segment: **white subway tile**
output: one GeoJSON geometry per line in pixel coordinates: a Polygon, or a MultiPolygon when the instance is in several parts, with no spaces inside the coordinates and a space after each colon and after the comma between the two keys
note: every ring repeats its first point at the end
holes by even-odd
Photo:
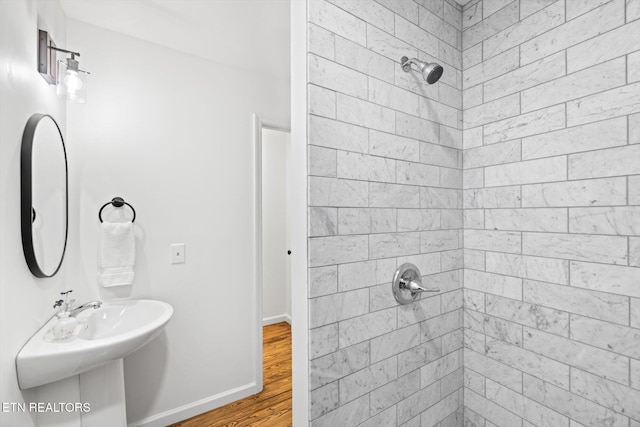
{"type": "MultiPolygon", "coordinates": [[[[614,0],[591,12],[557,27],[529,41],[521,46],[521,60],[524,65],[554,53],[558,52],[617,27],[624,23],[624,9],[623,0],[614,0]]],[[[555,4],[563,7],[562,1],[555,4]]],[[[575,71],[572,68],[569,72],[575,71]]]]}
{"type": "Polygon", "coordinates": [[[520,114],[520,95],[517,93],[488,102],[475,107],[465,109],[464,114],[464,126],[470,128],[514,116],[520,114]]]}
{"type": "Polygon", "coordinates": [[[367,25],[367,42],[366,47],[371,50],[388,58],[399,63],[401,56],[417,57],[417,49],[406,42],[399,39],[371,25],[367,25]]]}
{"type": "Polygon", "coordinates": [[[473,66],[480,64],[482,61],[482,45],[483,44],[479,43],[474,46],[462,52],[462,61],[463,71],[473,66]]]}
{"type": "Polygon", "coordinates": [[[587,12],[596,8],[611,0],[566,0],[567,20],[570,20],[587,12]]]}
{"type": "Polygon", "coordinates": [[[461,120],[459,120],[460,110],[448,106],[440,103],[434,100],[429,99],[425,97],[420,97],[420,117],[440,124],[455,128],[462,128],[461,124],[461,120]]]}
{"type": "Polygon", "coordinates": [[[337,211],[337,226],[338,234],[342,235],[351,234],[367,234],[371,232],[371,213],[369,208],[339,208],[337,211]]]}
{"type": "Polygon", "coordinates": [[[418,95],[397,87],[391,84],[376,79],[370,78],[369,81],[369,101],[393,109],[417,116],[419,113],[419,99],[418,95]]]}
{"type": "MultiPolygon", "coordinates": [[[[371,415],[374,415],[388,408],[405,399],[416,392],[420,389],[420,380],[419,371],[414,371],[391,382],[375,390],[370,393],[370,405],[371,415]]],[[[333,424],[336,425],[356,425],[354,424],[333,424]]]]}
{"type": "Polygon", "coordinates": [[[339,392],[338,387],[338,382],[334,382],[309,392],[309,417],[311,421],[335,409],[339,406],[338,395],[339,392]]]}
{"type": "Polygon", "coordinates": [[[418,162],[420,158],[419,146],[419,142],[413,139],[403,137],[370,129],[369,132],[369,152],[373,155],[410,161],[414,162],[418,162]]]}
{"type": "Polygon", "coordinates": [[[396,14],[400,15],[412,22],[417,23],[418,17],[418,10],[419,6],[413,2],[400,2],[392,0],[376,0],[377,2],[386,7],[392,11],[396,14]]]}
{"type": "MultiPolygon", "coordinates": [[[[463,170],[463,189],[467,189],[480,188],[484,186],[484,168],[477,168],[475,169],[467,169],[463,170]]],[[[468,158],[465,153],[465,159],[468,158]]]]}
{"type": "MultiPolygon", "coordinates": [[[[439,15],[426,6],[430,3],[433,4],[441,2],[428,0],[422,3],[423,7],[419,8],[418,19],[418,24],[420,28],[439,38],[440,40],[448,42],[451,46],[457,46],[457,41],[460,37],[460,33],[454,26],[442,19],[445,14],[439,15]]],[[[419,45],[415,46],[427,52],[430,52],[419,45]]],[[[448,18],[451,12],[447,12],[447,16],[448,18]]]]}
{"type": "MultiPolygon", "coordinates": [[[[437,187],[440,183],[440,168],[436,166],[427,165],[420,163],[416,163],[397,161],[397,182],[401,184],[424,185],[437,187]]],[[[396,207],[402,207],[401,205],[396,207]]]]}
{"type": "Polygon", "coordinates": [[[349,179],[375,181],[382,182],[395,182],[396,178],[396,165],[394,160],[381,157],[342,151],[337,151],[337,177],[343,179],[349,179]]]}
{"type": "Polygon", "coordinates": [[[640,420],[640,395],[640,391],[634,390],[601,377],[576,369],[572,369],[571,378],[571,390],[572,392],[604,406],[614,410],[619,413],[623,413],[637,420],[640,420]]]}
{"type": "Polygon", "coordinates": [[[471,249],[485,250],[503,252],[520,253],[521,247],[521,232],[500,231],[490,230],[464,230],[464,237],[465,247],[471,249]]]}
{"type": "Polygon", "coordinates": [[[392,33],[394,26],[394,16],[393,12],[372,0],[359,0],[357,3],[350,0],[327,0],[330,2],[367,22],[376,26],[387,32],[392,33]]]}
{"type": "Polygon", "coordinates": [[[462,56],[460,51],[446,42],[439,40],[438,43],[438,52],[436,56],[438,59],[448,66],[450,66],[457,70],[462,70],[462,56]]]}
{"type": "Polygon", "coordinates": [[[432,210],[424,209],[399,209],[397,213],[397,225],[398,231],[410,231],[433,230],[440,229],[440,210],[430,209],[432,210]]]}
{"type": "Polygon", "coordinates": [[[566,157],[562,156],[526,161],[495,166],[485,167],[485,185],[488,187],[521,184],[528,184],[541,182],[558,181],[566,180],[567,176],[567,162],[566,157]]]}
{"type": "Polygon", "coordinates": [[[520,19],[523,19],[532,14],[554,3],[559,0],[528,0],[521,3],[520,8],[520,19]]]}
{"type": "Polygon", "coordinates": [[[335,61],[343,65],[349,67],[368,75],[392,83],[394,82],[396,65],[393,61],[358,44],[350,41],[341,37],[336,37],[335,44],[335,61]]]}
{"type": "Polygon", "coordinates": [[[634,20],[636,20],[640,18],[640,1],[638,0],[627,0],[626,3],[626,22],[628,23],[634,20]]]}
{"type": "MultiPolygon", "coordinates": [[[[319,177],[309,177],[309,206],[316,206],[355,207],[367,207],[369,199],[368,182],[319,177]]],[[[416,200],[417,198],[417,190],[416,192],[416,200]]]]}
{"type": "Polygon", "coordinates": [[[403,327],[419,323],[427,319],[435,317],[441,314],[441,297],[437,295],[432,297],[424,298],[419,299],[412,303],[407,305],[400,305],[398,308],[398,326],[402,328],[403,327]]]}
{"type": "Polygon", "coordinates": [[[416,346],[420,343],[420,331],[418,323],[410,326],[401,328],[395,331],[382,335],[371,340],[371,362],[374,363],[386,359],[416,346]]]}
{"type": "Polygon", "coordinates": [[[464,222],[464,228],[469,229],[484,229],[484,210],[480,209],[464,210],[463,214],[464,222]]]}
{"type": "Polygon", "coordinates": [[[458,30],[462,30],[462,23],[461,8],[456,3],[452,4],[444,1],[444,20],[456,29],[458,30]]]}
{"type": "Polygon", "coordinates": [[[482,5],[482,15],[485,19],[494,13],[513,2],[515,0],[483,0],[482,5]]]}
{"type": "Polygon", "coordinates": [[[627,297],[572,287],[552,284],[525,279],[523,285],[523,300],[530,303],[591,317],[624,324],[628,323],[629,309],[629,303],[627,297]]]}
{"type": "Polygon", "coordinates": [[[333,323],[325,326],[309,330],[309,341],[310,360],[332,353],[338,350],[338,323],[333,323]]]}
{"type": "Polygon", "coordinates": [[[396,365],[397,363],[394,357],[371,365],[361,370],[347,376],[339,380],[339,400],[342,405],[354,399],[364,395],[377,388],[397,378],[396,365]]]}
{"type": "Polygon", "coordinates": [[[486,313],[514,322],[565,337],[569,335],[569,313],[540,306],[512,299],[494,295],[486,295],[486,313]]]}
{"type": "Polygon", "coordinates": [[[420,202],[419,187],[414,186],[378,183],[370,183],[369,186],[371,192],[370,197],[370,207],[389,208],[397,208],[401,207],[406,208],[419,208],[420,202]]]}
{"type": "Polygon", "coordinates": [[[474,270],[464,269],[464,280],[465,288],[493,294],[500,295],[515,299],[522,299],[522,279],[474,270]]]}
{"type": "Polygon", "coordinates": [[[416,0],[418,4],[425,8],[438,17],[443,18],[444,10],[444,1],[421,0],[416,0]]]}
{"type": "Polygon", "coordinates": [[[608,207],[576,208],[570,209],[569,220],[569,228],[571,233],[600,234],[623,235],[640,235],[640,207],[608,207]]]}
{"type": "Polygon", "coordinates": [[[479,1],[472,1],[463,7],[462,20],[463,30],[465,30],[469,27],[474,25],[481,21],[483,17],[482,8],[482,1],[478,0],[479,1]]]}
{"type": "Polygon", "coordinates": [[[387,309],[362,315],[353,318],[340,321],[339,326],[339,340],[340,348],[348,347],[353,345],[390,332],[396,329],[397,325],[397,309],[394,307],[387,309]]]}
{"type": "Polygon", "coordinates": [[[337,270],[336,266],[329,266],[325,267],[309,268],[309,297],[312,298],[337,292],[337,270]]]}
{"type": "Polygon", "coordinates": [[[309,165],[309,175],[332,177],[336,177],[336,150],[311,145],[308,147],[309,165]]]}
{"type": "Polygon", "coordinates": [[[485,60],[494,56],[506,50],[517,46],[564,23],[564,2],[560,1],[538,12],[523,19],[502,31],[486,39],[483,43],[483,56],[485,60]]]}
{"type": "Polygon", "coordinates": [[[522,203],[523,207],[568,206],[597,206],[622,205],[626,204],[626,193],[627,191],[625,178],[608,178],[604,179],[596,179],[543,184],[526,185],[522,186],[522,203]]]}
{"type": "Polygon", "coordinates": [[[478,189],[464,190],[463,193],[463,205],[465,209],[476,208],[499,208],[520,207],[520,186],[511,186],[509,187],[483,188],[478,189]]]}
{"type": "Polygon", "coordinates": [[[366,44],[366,25],[364,21],[345,11],[323,0],[310,2],[307,14],[310,22],[362,45],[366,44]]]}
{"type": "Polygon", "coordinates": [[[400,112],[396,112],[396,133],[399,135],[423,141],[437,143],[439,139],[439,128],[437,124],[420,118],[405,114],[400,112]]]}
{"type": "Polygon", "coordinates": [[[463,91],[463,104],[465,109],[472,108],[481,105],[483,102],[483,85],[477,85],[463,91]]]}
{"type": "Polygon", "coordinates": [[[461,129],[457,129],[440,124],[439,128],[440,134],[440,144],[447,147],[459,149],[461,150],[463,147],[463,134],[461,129]]]}
{"type": "Polygon", "coordinates": [[[640,145],[636,144],[629,146],[599,150],[590,152],[569,155],[568,163],[569,179],[575,179],[605,177],[627,175],[640,174],[640,145]]]}
{"type": "Polygon", "coordinates": [[[374,259],[415,254],[420,253],[420,234],[416,232],[408,232],[405,233],[373,234],[369,236],[369,258],[374,259]]]}
{"type": "Polygon", "coordinates": [[[368,289],[355,290],[355,291],[333,294],[316,298],[309,299],[310,328],[314,328],[330,324],[345,319],[362,315],[368,312],[368,289]]]}
{"type": "Polygon", "coordinates": [[[308,85],[309,93],[308,91],[309,101],[309,113],[335,119],[336,115],[336,99],[335,92],[315,85],[308,85]]]}
{"type": "Polygon", "coordinates": [[[369,128],[392,133],[395,132],[395,111],[375,104],[342,94],[337,94],[337,118],[342,121],[369,128]]]}
{"type": "MultiPolygon", "coordinates": [[[[460,406],[462,401],[461,392],[459,393],[453,393],[443,398],[437,403],[426,410],[420,415],[422,425],[429,425],[429,423],[436,421],[440,421],[442,426],[445,422],[444,419],[455,411],[457,411],[460,406]]],[[[458,424],[462,421],[455,418],[454,422],[458,424]]]]}
{"type": "Polygon", "coordinates": [[[535,111],[489,124],[484,126],[484,143],[489,144],[514,139],[561,129],[565,127],[565,105],[563,104],[535,111]]]}
{"type": "Polygon", "coordinates": [[[640,298],[640,269],[633,267],[607,265],[577,262],[571,262],[571,286],[578,287],[640,298]]]}
{"type": "Polygon", "coordinates": [[[420,187],[420,208],[449,208],[453,209],[457,208],[461,208],[461,194],[460,190],[428,187],[420,187]]]}
{"type": "Polygon", "coordinates": [[[400,39],[421,50],[433,56],[438,56],[438,39],[433,35],[407,20],[397,15],[395,17],[395,36],[400,39]]]}
{"type": "Polygon", "coordinates": [[[515,69],[519,68],[519,51],[517,47],[515,47],[507,51],[488,60],[482,62],[465,70],[463,78],[463,88],[467,89],[476,85],[492,79],[515,69]]]}
{"type": "Polygon", "coordinates": [[[519,208],[517,209],[487,209],[485,215],[485,227],[488,229],[500,230],[523,231],[560,232],[567,232],[567,210],[560,208],[519,208]]]}
{"type": "Polygon", "coordinates": [[[313,207],[309,207],[309,237],[324,236],[334,235],[337,234],[337,208],[313,207]]]}
{"type": "Polygon", "coordinates": [[[625,58],[618,58],[585,70],[579,71],[537,86],[533,87],[522,92],[522,111],[527,112],[563,102],[572,100],[621,86],[626,84],[626,65],[625,58]]]}
{"type": "Polygon", "coordinates": [[[327,147],[363,153],[368,153],[368,134],[367,129],[360,127],[316,116],[309,115],[309,144],[327,147]]]}
{"type": "Polygon", "coordinates": [[[640,21],[637,20],[627,24],[576,45],[567,49],[567,71],[572,72],[589,67],[594,65],[626,54],[637,50],[640,43],[640,21]]]}
{"type": "Polygon", "coordinates": [[[509,94],[518,92],[565,75],[566,65],[566,60],[564,52],[560,52],[544,58],[529,65],[523,66],[484,83],[484,100],[488,101],[502,97],[509,94]]]}
{"type": "MultiPolygon", "coordinates": [[[[464,351],[464,367],[474,371],[498,383],[517,391],[522,390],[522,373],[514,368],[499,362],[480,353],[473,351],[464,351]]],[[[483,349],[484,352],[484,344],[483,349]]]]}
{"type": "Polygon", "coordinates": [[[497,426],[520,426],[522,423],[521,418],[501,406],[474,392],[468,389],[464,389],[464,401],[465,409],[468,408],[477,413],[488,421],[492,422],[497,426]]]}
{"type": "Polygon", "coordinates": [[[486,271],[506,275],[525,278],[564,285],[568,284],[569,278],[569,262],[564,260],[544,257],[537,257],[514,254],[495,252],[486,252],[486,271]]]}
{"type": "Polygon", "coordinates": [[[636,113],[640,111],[640,82],[635,83],[592,95],[573,101],[567,102],[567,126],[573,126],[589,122],[636,113]]]}
{"type": "Polygon", "coordinates": [[[442,84],[438,86],[439,95],[437,99],[438,101],[454,108],[458,110],[462,110],[462,91],[446,84],[442,84]]]}
{"type": "Polygon", "coordinates": [[[368,287],[388,281],[388,277],[395,268],[395,259],[391,259],[375,260],[344,264],[338,265],[338,289],[342,292],[359,288],[368,287]]]}
{"type": "Polygon", "coordinates": [[[444,167],[440,167],[440,186],[445,188],[458,189],[462,187],[463,183],[463,175],[461,169],[455,169],[444,167]]]}
{"type": "Polygon", "coordinates": [[[464,149],[476,148],[483,146],[483,127],[478,127],[476,128],[463,130],[463,145],[464,149]]]}
{"type": "Polygon", "coordinates": [[[335,58],[335,34],[320,27],[310,23],[308,25],[308,48],[309,52],[332,60],[335,58]]]}
{"type": "Polygon", "coordinates": [[[629,124],[628,122],[629,132],[629,144],[640,144],[640,113],[635,114],[628,116],[629,124]]]}
{"type": "Polygon", "coordinates": [[[367,76],[363,74],[341,65],[318,56],[310,54],[308,58],[308,81],[316,85],[364,99],[367,99],[367,76]]]}
{"type": "Polygon", "coordinates": [[[309,265],[313,267],[318,266],[365,260],[368,258],[369,244],[367,236],[333,236],[329,237],[321,237],[309,239],[309,265]]]}
{"type": "Polygon", "coordinates": [[[468,310],[464,312],[464,327],[471,329],[490,337],[518,346],[522,346],[522,326],[518,324],[472,310],[468,310]]]}
{"type": "Polygon", "coordinates": [[[420,162],[427,164],[452,168],[462,168],[460,150],[456,149],[428,143],[420,143],[420,162]]]}
{"type": "Polygon", "coordinates": [[[629,205],[640,205],[640,176],[636,175],[634,176],[630,176],[626,179],[628,179],[628,201],[629,205]]]}
{"type": "Polygon", "coordinates": [[[441,251],[457,249],[460,247],[459,238],[459,230],[441,230],[439,231],[426,231],[420,232],[420,252],[423,253],[437,252],[441,251]]]}
{"type": "MultiPolygon", "coordinates": [[[[451,332],[462,327],[462,313],[460,309],[452,312],[445,313],[436,317],[425,320],[420,324],[421,328],[422,342],[424,343],[451,332]]],[[[425,363],[421,363],[422,366],[425,363]]]]}
{"type": "Polygon", "coordinates": [[[480,21],[476,24],[469,27],[464,30],[462,39],[463,43],[463,47],[465,50],[512,25],[519,21],[519,2],[512,2],[509,6],[502,9],[496,13],[485,19],[480,21]]]}
{"type": "Polygon", "coordinates": [[[339,425],[357,425],[369,418],[369,396],[365,395],[326,414],[311,422],[310,427],[329,427],[339,425]]]}
{"type": "Polygon", "coordinates": [[[529,255],[551,257],[574,260],[627,265],[627,250],[626,237],[589,235],[562,234],[556,233],[530,233],[524,232],[522,247],[523,254],[529,255]]]}
{"type": "Polygon", "coordinates": [[[636,328],[632,328],[586,317],[571,315],[571,327],[570,338],[575,340],[637,359],[640,359],[640,347],[638,343],[640,339],[640,330],[636,328]]]}
{"type": "Polygon", "coordinates": [[[627,145],[626,117],[616,118],[559,130],[522,139],[522,159],[532,159],[599,149],[627,145]]]}
{"type": "Polygon", "coordinates": [[[476,250],[466,249],[465,247],[464,252],[464,267],[482,271],[484,271],[484,267],[485,263],[484,256],[485,252],[476,250]]]}
{"type": "Polygon", "coordinates": [[[629,244],[630,258],[629,265],[637,267],[640,267],[640,238],[634,237],[629,237],[629,244]]]}

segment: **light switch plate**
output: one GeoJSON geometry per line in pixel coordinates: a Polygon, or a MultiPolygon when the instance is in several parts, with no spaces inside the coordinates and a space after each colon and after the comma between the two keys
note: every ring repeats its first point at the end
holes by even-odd
{"type": "Polygon", "coordinates": [[[176,244],[171,244],[170,247],[171,256],[170,257],[170,263],[173,264],[185,263],[185,243],[178,243],[176,244]]]}

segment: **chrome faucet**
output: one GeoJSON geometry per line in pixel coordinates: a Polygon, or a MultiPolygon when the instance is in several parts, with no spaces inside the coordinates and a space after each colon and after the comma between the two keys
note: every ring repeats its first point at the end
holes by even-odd
{"type": "Polygon", "coordinates": [[[76,307],[69,310],[69,316],[71,317],[75,317],[82,312],[90,308],[97,309],[101,307],[102,303],[101,301],[91,301],[93,302],[88,302],[76,307]]]}

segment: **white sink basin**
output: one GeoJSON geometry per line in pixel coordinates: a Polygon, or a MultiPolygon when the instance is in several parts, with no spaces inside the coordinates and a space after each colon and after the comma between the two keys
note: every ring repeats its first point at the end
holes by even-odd
{"type": "Polygon", "coordinates": [[[59,380],[91,370],[106,363],[124,357],[140,348],[158,335],[172,316],[173,308],[168,303],[152,300],[130,300],[105,303],[97,310],[89,309],[77,316],[79,323],[75,336],[65,341],[53,341],[50,329],[57,318],[50,319],[25,345],[16,356],[16,366],[19,385],[22,390],[59,380]]]}

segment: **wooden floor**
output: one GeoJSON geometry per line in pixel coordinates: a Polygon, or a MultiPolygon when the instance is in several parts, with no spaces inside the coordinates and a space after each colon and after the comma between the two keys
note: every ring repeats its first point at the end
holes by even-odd
{"type": "Polygon", "coordinates": [[[262,392],[197,416],[172,425],[171,427],[220,427],[224,426],[245,427],[255,426],[270,427],[292,427],[292,390],[291,379],[292,375],[291,342],[291,328],[288,323],[283,322],[263,327],[263,352],[264,387],[262,392]]]}

